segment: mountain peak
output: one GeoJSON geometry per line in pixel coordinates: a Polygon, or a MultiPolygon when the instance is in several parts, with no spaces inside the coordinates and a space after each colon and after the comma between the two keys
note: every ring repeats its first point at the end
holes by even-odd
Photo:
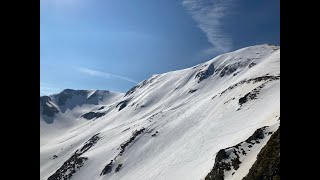
{"type": "Polygon", "coordinates": [[[40,180],[70,178],[79,180],[96,179],[200,179],[243,179],[248,173],[259,153],[279,127],[280,123],[280,50],[278,46],[264,44],[244,48],[218,56],[206,62],[193,67],[151,76],[130,89],[126,94],[104,91],[67,89],[56,95],[43,97],[44,103],[47,107],[42,113],[40,118],[56,113],[45,122],[41,121],[40,131],[41,135],[40,143],[41,161],[40,180]],[[55,107],[60,111],[57,112],[51,107],[55,107]]]}

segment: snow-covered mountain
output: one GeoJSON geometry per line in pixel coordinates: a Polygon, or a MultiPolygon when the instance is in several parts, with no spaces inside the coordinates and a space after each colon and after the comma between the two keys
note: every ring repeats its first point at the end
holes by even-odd
{"type": "MultiPolygon", "coordinates": [[[[58,94],[40,97],[40,180],[72,179],[77,180],[101,180],[105,179],[142,180],[175,180],[179,179],[190,180],[213,179],[249,179],[258,176],[254,168],[265,162],[263,157],[273,148],[278,136],[274,135],[280,128],[280,47],[265,44],[245,48],[218,56],[211,60],[190,68],[155,75],[133,87],[126,94],[95,90],[75,90],[67,89],[58,94]]],[[[265,166],[271,178],[278,176],[279,169],[276,163],[273,170],[265,166]]],[[[278,149],[272,151],[275,156],[280,156],[278,149]]],[[[260,171],[260,175],[267,177],[265,173],[260,171]]]]}

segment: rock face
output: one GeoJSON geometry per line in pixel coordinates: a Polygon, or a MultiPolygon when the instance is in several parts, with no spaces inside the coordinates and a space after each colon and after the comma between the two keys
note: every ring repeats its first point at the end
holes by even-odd
{"type": "MultiPolygon", "coordinates": [[[[118,149],[120,149],[120,151],[117,156],[115,156],[113,160],[112,160],[105,166],[100,174],[100,176],[105,175],[112,172],[113,165],[114,167],[116,163],[115,163],[120,156],[122,156],[125,151],[125,150],[140,134],[144,132],[145,128],[141,128],[140,130],[136,130],[132,132],[132,136],[126,142],[122,143],[118,149]]],[[[116,166],[115,172],[119,172],[122,166],[121,162],[117,167],[116,166]]]]}
{"type": "Polygon", "coordinates": [[[132,134],[132,135],[129,140],[128,140],[120,145],[120,149],[119,156],[121,156],[124,152],[127,146],[135,140],[137,136],[141,134],[143,131],[144,133],[145,128],[142,128],[142,129],[134,131],[132,134]]]}
{"type": "Polygon", "coordinates": [[[51,98],[48,96],[42,96],[44,97],[40,97],[40,107],[41,107],[43,108],[39,110],[42,110],[41,114],[48,116],[48,117],[52,117],[57,113],[60,111],[55,107],[51,101],[51,98]]]}
{"type": "MultiPolygon", "coordinates": [[[[103,109],[107,109],[106,106],[98,106],[101,104],[109,103],[110,101],[119,99],[124,95],[121,93],[115,93],[105,90],[80,90],[66,89],[59,93],[48,96],[44,96],[40,97],[40,119],[44,120],[48,124],[52,124],[56,118],[56,115],[60,115],[64,116],[67,110],[72,111],[76,108],[83,107],[84,109],[91,106],[96,105],[100,108],[94,108],[93,111],[89,112],[86,110],[84,115],[83,112],[79,113],[75,113],[72,118],[76,119],[82,117],[89,120],[95,118],[99,118],[106,114],[105,112],[95,112],[103,109]]],[[[71,117],[67,115],[66,119],[71,119],[71,117]]]]}
{"type": "Polygon", "coordinates": [[[111,173],[113,165],[113,160],[111,160],[110,163],[105,166],[100,175],[101,176],[106,174],[111,173]]]}
{"type": "Polygon", "coordinates": [[[86,119],[90,120],[94,118],[98,118],[103,116],[106,114],[102,112],[89,112],[87,113],[82,115],[81,117],[85,118],[86,119]]]}
{"type": "Polygon", "coordinates": [[[100,139],[99,134],[96,134],[85,143],[82,148],[79,149],[74,152],[70,158],[66,161],[63,164],[57,171],[48,178],[48,180],[70,180],[73,175],[78,170],[84,165],[84,161],[88,160],[88,158],[86,157],[81,157],[81,155],[87,151],[100,139]]]}
{"type": "Polygon", "coordinates": [[[116,107],[120,106],[119,107],[118,111],[122,110],[124,108],[129,104],[127,103],[131,100],[129,99],[125,99],[127,100],[124,100],[118,103],[116,106],[116,107]]]}
{"type": "Polygon", "coordinates": [[[225,178],[225,174],[229,171],[233,171],[232,175],[231,176],[238,170],[242,162],[241,161],[241,156],[243,157],[247,156],[248,153],[250,153],[250,149],[254,148],[257,144],[260,144],[260,140],[264,139],[264,138],[269,135],[273,133],[267,132],[266,129],[268,127],[263,127],[258,129],[249,137],[249,138],[242,142],[234,146],[225,149],[221,149],[217,154],[215,159],[215,163],[213,168],[210,173],[206,176],[205,180],[224,180],[225,178]]]}
{"type": "Polygon", "coordinates": [[[215,70],[213,63],[212,65],[211,63],[208,67],[203,70],[202,70],[196,74],[195,78],[198,79],[198,83],[199,83],[210,76],[214,74],[215,70]]]}
{"type": "Polygon", "coordinates": [[[280,126],[277,131],[272,135],[267,143],[262,149],[259,154],[258,153],[257,159],[253,165],[250,169],[248,174],[242,179],[245,180],[258,180],[262,179],[273,180],[280,180],[280,126]]]}

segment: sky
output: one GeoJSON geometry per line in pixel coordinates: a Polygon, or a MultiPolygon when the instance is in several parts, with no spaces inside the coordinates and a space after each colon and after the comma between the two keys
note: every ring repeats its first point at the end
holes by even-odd
{"type": "Polygon", "coordinates": [[[186,68],[205,62],[221,54],[249,46],[268,43],[280,45],[280,0],[274,0],[145,0],[40,0],[40,95],[49,95],[61,92],[64,89],[98,89],[116,92],[125,92],[137,84],[153,75],[186,68]]]}

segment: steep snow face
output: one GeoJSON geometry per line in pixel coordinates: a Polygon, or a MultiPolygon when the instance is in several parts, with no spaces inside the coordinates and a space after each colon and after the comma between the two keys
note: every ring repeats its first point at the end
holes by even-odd
{"type": "MultiPolygon", "coordinates": [[[[81,180],[94,179],[138,179],[142,180],[157,179],[204,179],[214,166],[217,153],[222,149],[234,146],[244,141],[258,129],[265,126],[275,128],[279,125],[280,107],[280,47],[271,45],[259,45],[245,48],[218,56],[211,60],[193,67],[152,76],[131,89],[126,94],[108,93],[99,93],[90,100],[94,93],[88,91],[70,92],[66,90],[59,94],[40,99],[40,132],[41,145],[40,150],[40,179],[57,179],[61,178],[81,180]],[[99,140],[88,147],[86,143],[97,134],[99,140]],[[47,109],[54,114],[50,122],[44,118],[48,116],[47,109]],[[72,162],[78,162],[77,166],[68,166],[72,162]],[[86,151],[81,151],[85,147],[86,151]]],[[[234,171],[225,173],[225,179],[240,179],[246,175],[265,141],[252,149],[249,158],[241,158],[242,162],[233,176],[234,171]]]]}

